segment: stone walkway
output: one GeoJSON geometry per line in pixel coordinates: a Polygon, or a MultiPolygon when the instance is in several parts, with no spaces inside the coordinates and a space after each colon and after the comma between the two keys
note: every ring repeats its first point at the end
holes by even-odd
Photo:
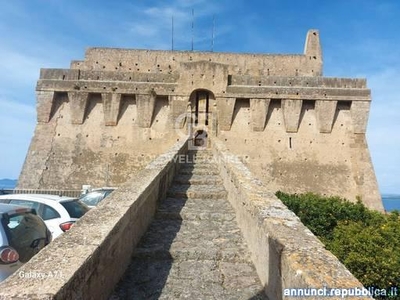
{"type": "Polygon", "coordinates": [[[226,193],[216,167],[211,161],[212,156],[209,151],[190,152],[189,161],[181,169],[168,192],[167,198],[159,206],[154,220],[140,242],[130,265],[124,276],[117,286],[109,300],[126,299],[267,299],[261,291],[262,287],[248,253],[246,244],[237,225],[234,212],[226,198],[226,193]]]}

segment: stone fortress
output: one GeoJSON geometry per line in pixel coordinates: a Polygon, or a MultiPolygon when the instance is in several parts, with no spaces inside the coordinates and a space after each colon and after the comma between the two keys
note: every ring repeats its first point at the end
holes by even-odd
{"type": "Polygon", "coordinates": [[[310,191],[328,195],[339,195],[353,201],[358,197],[370,208],[383,210],[382,204],[365,136],[371,100],[371,94],[364,79],[333,78],[323,77],[323,61],[318,30],[310,30],[307,35],[304,54],[288,55],[218,53],[208,52],[138,50],[101,48],[88,48],[84,61],[72,61],[70,69],[42,69],[37,86],[37,126],[19,180],[19,188],[63,189],[80,189],[83,183],[95,186],[117,186],[127,181],[133,173],[142,169],[154,158],[165,151],[186,134],[188,129],[203,142],[210,144],[206,137],[216,136],[226,144],[228,150],[242,158],[251,171],[258,176],[271,191],[302,192],[310,191]]]}
{"type": "MultiPolygon", "coordinates": [[[[52,276],[23,279],[16,273],[0,284],[0,299],[288,299],[285,290],[311,290],[348,291],[361,290],[362,285],[274,194],[278,190],[293,192],[311,191],[329,195],[342,195],[354,201],[358,195],[372,209],[383,210],[365,136],[371,98],[364,79],[322,78],[322,56],[318,31],[310,30],[307,35],[305,53],[300,55],[237,54],[90,48],[84,61],[73,61],[70,69],[42,69],[37,88],[37,125],[18,184],[20,189],[80,189],[83,184],[119,186],[117,190],[88,212],[67,231],[20,268],[20,272],[42,274],[61,272],[62,276],[52,276]]],[[[321,300],[320,294],[296,299],[321,300]]],[[[343,299],[335,293],[330,299],[343,299]]],[[[373,299],[367,295],[356,299],[373,299]]]]}

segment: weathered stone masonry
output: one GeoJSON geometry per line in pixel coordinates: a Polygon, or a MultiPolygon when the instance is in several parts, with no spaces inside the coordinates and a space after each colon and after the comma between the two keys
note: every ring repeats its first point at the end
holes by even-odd
{"type": "Polygon", "coordinates": [[[282,190],[290,192],[312,191],[330,195],[341,195],[353,200],[359,195],[368,206],[379,210],[383,209],[365,137],[371,98],[365,79],[329,78],[322,76],[322,55],[318,30],[309,30],[303,55],[246,54],[89,48],[83,61],[72,61],[70,69],[42,69],[37,86],[37,102],[38,122],[19,181],[20,188],[80,188],[82,184],[103,185],[118,185],[126,181],[152,159],[162,153],[183,136],[188,123],[193,131],[204,130],[210,135],[215,135],[226,144],[228,150],[244,158],[247,165],[266,185],[271,191],[282,190]],[[189,111],[192,117],[185,115],[189,111]]]}

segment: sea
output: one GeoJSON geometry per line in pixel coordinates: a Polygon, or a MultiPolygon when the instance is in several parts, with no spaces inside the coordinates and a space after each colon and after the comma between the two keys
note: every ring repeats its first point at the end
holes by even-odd
{"type": "Polygon", "coordinates": [[[385,210],[389,212],[395,210],[396,210],[400,211],[400,195],[390,194],[385,194],[387,195],[382,195],[383,207],[384,205],[385,210]]]}

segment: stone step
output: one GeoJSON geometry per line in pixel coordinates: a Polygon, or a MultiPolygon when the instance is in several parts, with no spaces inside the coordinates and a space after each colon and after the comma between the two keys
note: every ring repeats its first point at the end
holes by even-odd
{"type": "Polygon", "coordinates": [[[195,165],[200,166],[204,164],[208,165],[210,164],[214,164],[215,166],[217,161],[212,158],[208,159],[199,159],[189,158],[185,156],[178,158],[177,160],[176,158],[176,162],[180,163],[182,165],[195,165]]]}
{"type": "Polygon", "coordinates": [[[244,263],[221,262],[210,260],[190,260],[177,262],[171,259],[156,260],[150,259],[134,259],[127,269],[126,274],[127,280],[120,282],[109,300],[134,299],[157,299],[161,300],[174,299],[215,299],[222,300],[226,299],[233,300],[245,299],[258,300],[267,300],[254,267],[251,263],[242,262],[244,263]]]}
{"type": "Polygon", "coordinates": [[[235,212],[227,200],[223,199],[193,199],[171,198],[167,198],[160,203],[155,216],[156,219],[172,220],[186,220],[197,221],[202,220],[225,221],[232,221],[236,219],[235,212]]]}
{"type": "Polygon", "coordinates": [[[217,164],[213,163],[208,163],[197,162],[193,163],[186,163],[181,165],[182,170],[183,169],[185,168],[190,169],[190,168],[195,169],[213,169],[218,170],[217,164]]]}
{"type": "Polygon", "coordinates": [[[208,154],[202,155],[193,155],[187,154],[186,156],[188,159],[188,161],[205,160],[212,160],[214,159],[214,155],[211,154],[207,155],[208,154]]]}
{"type": "Polygon", "coordinates": [[[214,156],[212,152],[204,151],[199,151],[195,153],[192,152],[188,152],[187,155],[188,157],[193,158],[204,158],[208,159],[209,158],[213,158],[214,156]]]}
{"type": "Polygon", "coordinates": [[[204,220],[225,221],[231,221],[235,219],[235,215],[234,214],[214,212],[199,212],[181,211],[177,212],[171,211],[160,211],[156,213],[155,217],[156,219],[171,220],[187,220],[196,221],[200,220],[200,221],[204,220]]]}
{"type": "Polygon", "coordinates": [[[206,212],[207,213],[225,213],[235,215],[234,210],[226,199],[198,199],[194,198],[190,199],[174,198],[166,198],[160,203],[158,207],[157,212],[163,213],[174,212],[183,212],[181,211],[200,213],[206,212]]]}
{"type": "Polygon", "coordinates": [[[179,174],[189,174],[208,175],[217,175],[219,174],[219,170],[218,169],[214,167],[208,168],[196,168],[185,166],[187,167],[184,167],[179,170],[179,174]]]}
{"type": "Polygon", "coordinates": [[[206,154],[211,155],[213,154],[212,150],[190,150],[186,153],[188,154],[195,155],[204,155],[206,154]]]}
{"type": "Polygon", "coordinates": [[[140,260],[146,259],[153,260],[162,260],[171,259],[174,261],[180,261],[193,260],[200,261],[209,260],[226,262],[239,263],[250,262],[251,258],[249,254],[247,249],[243,249],[240,251],[235,248],[226,249],[210,248],[211,247],[203,248],[200,247],[196,248],[191,247],[185,248],[181,248],[175,247],[172,249],[165,249],[161,247],[143,248],[137,247],[134,252],[132,258],[140,260]]]}
{"type": "Polygon", "coordinates": [[[167,197],[176,198],[182,198],[186,199],[188,198],[211,199],[222,199],[227,197],[227,193],[222,185],[193,185],[173,184],[169,189],[167,193],[167,197]]]}
{"type": "Polygon", "coordinates": [[[180,174],[182,175],[177,175],[174,179],[174,183],[189,185],[189,184],[196,185],[200,184],[205,185],[212,185],[212,184],[216,185],[220,185],[222,184],[222,180],[220,176],[216,175],[211,175],[191,174],[180,174]]]}
{"type": "Polygon", "coordinates": [[[154,219],[148,230],[142,238],[134,253],[135,258],[169,259],[180,260],[186,260],[190,259],[199,260],[216,260],[236,262],[250,261],[250,254],[248,253],[247,246],[242,237],[235,220],[231,221],[224,221],[206,220],[202,221],[186,220],[164,220],[154,219]]]}

